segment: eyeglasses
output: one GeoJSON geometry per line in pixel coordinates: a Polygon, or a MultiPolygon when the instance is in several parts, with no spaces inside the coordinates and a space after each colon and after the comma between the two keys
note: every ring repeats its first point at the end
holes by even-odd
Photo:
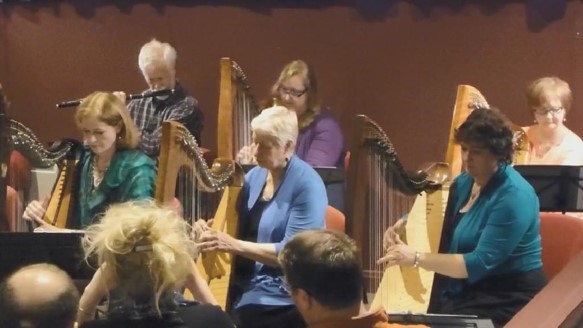
{"type": "Polygon", "coordinates": [[[541,108],[533,109],[533,112],[537,115],[544,116],[550,113],[553,115],[557,115],[561,113],[564,109],[564,107],[560,106],[559,107],[555,107],[541,108]]]}
{"type": "Polygon", "coordinates": [[[290,95],[295,97],[298,98],[304,95],[308,90],[308,88],[304,88],[303,90],[299,90],[292,88],[287,88],[280,86],[279,88],[279,92],[283,95],[290,95]]]}

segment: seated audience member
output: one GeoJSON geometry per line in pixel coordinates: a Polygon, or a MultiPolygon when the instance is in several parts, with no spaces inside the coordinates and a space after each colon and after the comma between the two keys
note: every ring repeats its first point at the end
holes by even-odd
{"type": "Polygon", "coordinates": [[[21,327],[32,328],[73,328],[75,324],[75,316],[79,300],[79,292],[66,272],[53,265],[44,263],[26,266],[18,270],[7,278],[0,286],[0,327],[13,328],[21,327]]]}
{"type": "MultiPolygon", "coordinates": [[[[156,167],[154,161],[137,149],[139,134],[129,115],[123,102],[112,93],[94,92],[85,98],[79,106],[75,114],[75,122],[82,133],[85,146],[82,152],[82,156],[77,165],[78,177],[72,192],[76,193],[73,211],[68,221],[68,227],[74,229],[82,229],[98,221],[99,216],[112,204],[133,200],[153,198],[156,175],[156,167]]],[[[27,207],[24,213],[24,218],[35,222],[40,225],[40,230],[58,231],[63,230],[50,225],[42,219],[47,207],[47,201],[33,201],[27,207]]]]}
{"type": "MultiPolygon", "coordinates": [[[[159,155],[163,121],[176,121],[181,123],[196,139],[200,146],[201,140],[201,135],[204,123],[204,116],[197,100],[190,95],[176,78],[176,65],[177,53],[174,47],[167,43],[163,43],[154,39],[142,46],[138,56],[139,67],[150,91],[156,91],[170,89],[175,89],[174,93],[166,96],[148,97],[130,101],[128,105],[129,112],[140,132],[141,136],[139,144],[139,148],[154,159],[159,155]]],[[[121,97],[125,99],[125,94],[120,92],[121,97]]]]}
{"type": "Polygon", "coordinates": [[[556,77],[543,77],[532,82],[527,91],[527,103],[536,124],[524,128],[530,142],[530,148],[528,154],[527,164],[550,165],[583,165],[583,140],[564,125],[567,114],[571,109],[572,101],[572,94],[569,85],[564,81],[556,77]]]}
{"type": "Polygon", "coordinates": [[[503,326],[546,285],[546,278],[542,269],[541,250],[541,238],[539,230],[539,207],[537,195],[529,183],[511,166],[513,150],[513,134],[508,121],[497,109],[480,108],[473,111],[456,132],[455,139],[461,146],[464,172],[455,179],[451,187],[444,220],[439,253],[421,253],[405,244],[390,228],[385,235],[389,246],[386,255],[378,262],[393,265],[420,267],[437,273],[433,287],[431,300],[428,312],[448,314],[470,314],[492,319],[496,326],[503,326]]]}
{"type": "Polygon", "coordinates": [[[171,209],[161,208],[150,202],[131,202],[111,206],[100,222],[88,228],[83,239],[83,246],[86,258],[97,257],[99,268],[80,299],[77,321],[85,327],[234,327],[227,315],[219,307],[208,304],[202,305],[180,306],[175,302],[175,293],[185,284],[193,293],[196,298],[204,302],[216,303],[207,286],[199,275],[193,260],[196,250],[194,243],[189,237],[189,225],[171,209]],[[103,296],[108,296],[108,310],[105,318],[91,321],[86,321],[94,318],[95,307],[103,296]]]}
{"type": "Polygon", "coordinates": [[[283,283],[283,274],[277,260],[277,255],[288,239],[300,231],[308,229],[324,228],[324,218],[327,205],[326,192],[322,181],[313,168],[294,154],[296,139],[298,134],[297,117],[294,112],[284,107],[278,106],[266,109],[252,121],[251,126],[254,142],[257,146],[255,155],[258,165],[246,174],[244,185],[240,195],[239,222],[239,240],[220,231],[207,230],[202,233],[198,245],[201,252],[212,251],[228,252],[237,256],[229,297],[232,301],[232,313],[238,328],[255,327],[304,327],[304,323],[283,283]]]}
{"type": "Polygon", "coordinates": [[[293,299],[299,311],[310,328],[340,328],[344,327],[357,328],[421,327],[426,326],[389,324],[387,316],[383,308],[366,311],[362,300],[363,294],[363,279],[359,256],[354,241],[344,234],[340,232],[329,230],[307,230],[297,234],[286,243],[279,255],[279,260],[293,299]]]}
{"type": "MultiPolygon", "coordinates": [[[[295,60],[286,65],[271,90],[272,95],[278,105],[282,105],[296,112],[298,117],[299,132],[295,152],[298,157],[312,166],[342,167],[344,163],[345,148],[343,135],[339,124],[328,108],[322,108],[315,73],[311,66],[301,60],[295,60]]],[[[244,164],[254,163],[252,146],[243,149],[239,154],[238,160],[244,164]]]]}

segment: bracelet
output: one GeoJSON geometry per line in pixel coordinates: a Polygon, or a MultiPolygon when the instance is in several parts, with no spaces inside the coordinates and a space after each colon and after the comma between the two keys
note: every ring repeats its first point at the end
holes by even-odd
{"type": "Polygon", "coordinates": [[[420,253],[416,251],[415,253],[414,264],[413,262],[413,267],[418,268],[420,264],[419,262],[420,260],[420,253]]]}

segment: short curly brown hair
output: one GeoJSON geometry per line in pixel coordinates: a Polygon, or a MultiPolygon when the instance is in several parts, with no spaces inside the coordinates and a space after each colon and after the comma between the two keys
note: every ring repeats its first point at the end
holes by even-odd
{"type": "Polygon", "coordinates": [[[455,136],[455,141],[458,143],[476,144],[487,148],[491,153],[500,158],[500,162],[508,164],[512,163],[512,158],[514,149],[513,144],[513,134],[510,123],[506,116],[497,108],[477,108],[471,112],[467,119],[457,130],[455,136]]]}

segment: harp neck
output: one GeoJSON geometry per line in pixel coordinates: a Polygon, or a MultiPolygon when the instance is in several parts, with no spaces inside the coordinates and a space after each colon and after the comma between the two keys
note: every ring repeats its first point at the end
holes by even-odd
{"type": "Polygon", "coordinates": [[[239,65],[233,60],[229,58],[222,58],[220,62],[220,88],[218,118],[217,154],[219,158],[234,159],[236,154],[242,147],[250,144],[251,133],[250,132],[250,125],[251,119],[259,113],[259,108],[255,99],[251,92],[247,77],[239,65]]]}

